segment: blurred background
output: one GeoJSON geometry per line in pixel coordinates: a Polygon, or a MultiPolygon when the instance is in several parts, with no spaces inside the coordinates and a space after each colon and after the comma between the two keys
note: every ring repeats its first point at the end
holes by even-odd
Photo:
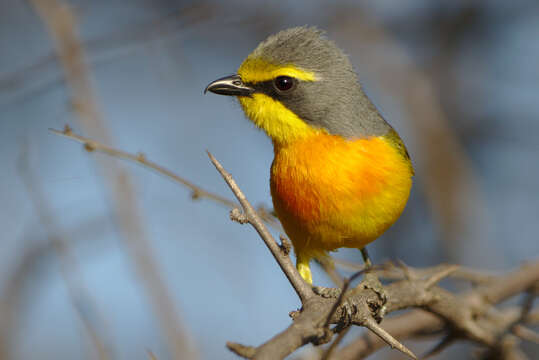
{"type": "MultiPolygon", "coordinates": [[[[47,24],[43,21],[49,1],[1,0],[0,5],[0,221],[0,359],[91,359],[107,353],[113,359],[147,359],[149,350],[159,359],[173,359],[174,349],[168,346],[167,335],[176,330],[200,359],[235,359],[225,347],[226,340],[258,345],[289,325],[288,312],[297,308],[299,300],[253,229],[230,222],[227,208],[207,199],[191,200],[190,191],[147,169],[99,154],[89,154],[78,144],[47,131],[70,125],[74,131],[132,153],[139,152],[207,190],[232,199],[230,192],[204,153],[209,149],[233,175],[252,203],[271,207],[268,177],[273,154],[270,140],[246,120],[234,99],[201,93],[213,79],[232,73],[262,39],[284,28],[305,24],[319,26],[349,54],[367,93],[405,140],[417,171],[410,201],[401,219],[369,249],[374,262],[399,259],[412,266],[431,266],[445,261],[493,271],[505,271],[539,255],[539,15],[539,2],[532,0],[454,1],[296,1],[289,4],[264,1],[66,1],[74,17],[91,89],[103,127],[93,132],[79,121],[85,110],[66,78],[47,24]],[[130,195],[128,204],[118,202],[118,193],[130,195]],[[125,212],[137,215],[126,225],[125,212]],[[159,303],[162,294],[170,301],[159,303]]],[[[439,356],[449,360],[469,351],[469,345],[456,345],[439,356]]],[[[359,250],[340,250],[334,257],[360,263],[359,250]]],[[[331,282],[318,267],[314,274],[316,284],[330,286],[331,282]]],[[[398,358],[402,355],[384,349],[371,358],[398,358]]],[[[419,354],[430,345],[422,342],[410,345],[419,354]]],[[[362,331],[355,328],[348,341],[362,331]]]]}

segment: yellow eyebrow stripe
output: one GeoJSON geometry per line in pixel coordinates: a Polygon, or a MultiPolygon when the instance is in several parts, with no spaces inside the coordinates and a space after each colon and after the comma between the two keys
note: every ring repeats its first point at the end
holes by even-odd
{"type": "Polygon", "coordinates": [[[271,80],[279,76],[288,76],[305,81],[316,81],[317,79],[313,72],[303,70],[293,65],[276,65],[260,59],[258,58],[250,58],[248,57],[242,64],[238,70],[238,73],[244,82],[249,83],[256,83],[271,80]]]}

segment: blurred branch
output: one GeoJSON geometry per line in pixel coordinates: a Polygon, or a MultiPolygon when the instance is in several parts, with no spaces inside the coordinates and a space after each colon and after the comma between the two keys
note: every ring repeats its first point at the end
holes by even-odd
{"type": "Polygon", "coordinates": [[[350,50],[365,64],[363,73],[369,72],[373,74],[377,85],[389,98],[400,99],[407,125],[411,127],[410,134],[414,140],[408,143],[430,205],[443,230],[444,250],[451,261],[455,261],[463,251],[461,239],[477,237],[473,231],[481,231],[484,227],[482,222],[486,220],[483,211],[484,203],[472,163],[444,111],[431,78],[416,65],[406,50],[390,32],[372,16],[367,15],[360,7],[344,6],[331,17],[339,21],[330,25],[341,38],[348,38],[351,44],[350,50]]]}
{"type": "MultiPolygon", "coordinates": [[[[85,149],[89,152],[99,152],[114,157],[131,161],[150,169],[186,187],[192,191],[191,195],[192,199],[206,198],[220,204],[232,209],[238,208],[239,204],[217,194],[210,192],[178,175],[164,167],[147,159],[143,153],[133,154],[120,150],[111,147],[99,142],[80,135],[75,134],[70,127],[66,125],[64,130],[49,129],[52,133],[72,139],[83,144],[85,149]]],[[[273,213],[262,206],[259,206],[256,211],[261,218],[268,224],[278,231],[282,231],[282,227],[273,213]]]]}
{"type": "MultiPolygon", "coordinates": [[[[67,124],[63,131],[53,129],[49,129],[52,133],[75,140],[83,144],[85,149],[90,152],[100,152],[110,156],[131,161],[150,169],[188,188],[192,191],[191,195],[192,199],[206,198],[232,209],[238,208],[239,204],[232,201],[217,194],[210,192],[178,175],[158,164],[147,159],[143,153],[133,154],[113,148],[97,141],[73,133],[71,128],[67,124]]],[[[257,210],[258,215],[267,223],[277,230],[282,230],[281,225],[274,215],[263,206],[259,206],[257,210]]]]}
{"type": "MultiPolygon", "coordinates": [[[[0,359],[12,359],[11,348],[12,337],[17,333],[17,322],[21,319],[20,315],[24,313],[21,309],[25,299],[32,299],[36,298],[35,292],[38,292],[39,285],[45,283],[40,277],[44,275],[43,267],[48,263],[52,261],[53,256],[56,252],[51,239],[43,239],[39,238],[32,241],[34,244],[26,246],[20,258],[16,259],[16,264],[8,276],[6,281],[0,293],[4,295],[0,304],[0,359]],[[32,294],[25,296],[24,291],[32,291],[32,294]]],[[[76,240],[77,242],[89,240],[89,235],[94,240],[100,236],[99,232],[104,229],[105,218],[99,216],[99,218],[87,220],[83,223],[79,224],[67,234],[64,230],[63,237],[71,241],[76,240]]],[[[18,243],[29,243],[30,238],[24,237],[18,243]]]]}
{"type": "MultiPolygon", "coordinates": [[[[113,50],[120,50],[142,45],[155,40],[161,41],[176,34],[181,34],[181,30],[185,29],[208,20],[221,10],[211,3],[206,1],[199,1],[194,4],[189,4],[150,21],[136,24],[131,24],[127,27],[81,43],[90,54],[99,57],[92,62],[94,65],[110,59],[110,56],[103,57],[113,50]]],[[[0,93],[14,93],[20,90],[25,90],[25,97],[36,92],[44,92],[54,86],[62,84],[62,78],[55,73],[56,54],[52,53],[41,57],[33,63],[19,70],[3,75],[0,79],[0,93]],[[54,71],[54,75],[50,80],[40,81],[44,74],[49,74],[54,71]],[[32,90],[26,90],[32,85],[32,90]],[[36,83],[41,83],[36,88],[36,83]]]]}
{"type": "Polygon", "coordinates": [[[44,195],[40,190],[35,180],[35,177],[31,170],[28,157],[28,149],[23,149],[22,155],[19,166],[22,180],[26,187],[30,198],[41,222],[48,234],[47,239],[54,250],[59,261],[62,276],[67,286],[69,297],[93,344],[100,360],[112,359],[112,353],[103,334],[106,330],[105,319],[97,304],[90,294],[84,283],[81,268],[73,252],[70,242],[63,233],[53,216],[53,212],[49,207],[44,195]]]}
{"type": "MultiPolygon", "coordinates": [[[[495,275],[469,268],[469,267],[460,266],[446,277],[458,280],[468,281],[474,284],[484,284],[493,281],[497,278],[495,275]]],[[[389,262],[386,266],[373,270],[382,278],[392,280],[397,280],[402,279],[406,276],[401,269],[389,262]]],[[[439,264],[439,265],[426,269],[415,268],[406,265],[407,271],[413,272],[415,276],[425,277],[454,265],[446,264],[439,264]]],[[[349,271],[359,271],[365,265],[334,258],[333,261],[336,265],[349,271]]]]}
{"type": "Polygon", "coordinates": [[[147,159],[146,155],[142,153],[134,154],[128,153],[124,151],[116,149],[85,137],[73,133],[71,128],[67,124],[63,131],[53,129],[49,129],[52,133],[75,140],[83,144],[85,149],[90,152],[100,152],[114,157],[131,161],[150,169],[188,188],[192,191],[191,196],[193,199],[206,198],[230,208],[236,208],[238,204],[230,200],[208,191],[181,177],[164,167],[147,159]]]}
{"type": "MultiPolygon", "coordinates": [[[[117,220],[127,249],[133,261],[138,274],[141,279],[161,325],[171,354],[174,359],[189,359],[197,357],[187,334],[182,326],[175,306],[168,289],[160,274],[144,229],[130,181],[124,172],[108,163],[98,162],[104,178],[107,184],[117,220]]],[[[76,22],[73,13],[65,3],[55,0],[31,0],[32,5],[45,24],[56,46],[56,53],[62,65],[66,81],[70,88],[75,111],[84,131],[96,138],[100,138],[110,143],[108,135],[90,81],[90,74],[85,62],[85,54],[78,37],[76,22]]]]}

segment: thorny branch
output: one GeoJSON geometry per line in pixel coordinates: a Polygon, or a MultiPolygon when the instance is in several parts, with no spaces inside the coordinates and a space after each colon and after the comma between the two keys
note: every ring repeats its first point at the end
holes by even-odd
{"type": "MultiPolygon", "coordinates": [[[[406,275],[404,279],[392,283],[386,286],[388,296],[387,313],[413,307],[420,307],[436,315],[444,321],[451,332],[449,339],[455,334],[492,349],[500,346],[499,339],[513,323],[503,323],[501,314],[492,306],[535,286],[539,281],[539,262],[526,265],[510,274],[499,277],[471,291],[458,296],[437,286],[438,282],[457,270],[457,266],[447,266],[439,268],[427,277],[420,276],[402,264],[401,267],[406,275]]],[[[293,279],[299,275],[292,266],[284,266],[287,256],[280,252],[277,243],[264,232],[263,224],[231,176],[213,156],[209,154],[211,160],[242,205],[244,212],[243,217],[236,213],[234,217],[254,226],[268,246],[300,297],[303,308],[293,316],[293,322],[288,328],[265,343],[255,348],[232,343],[228,344],[229,348],[240,356],[256,359],[270,359],[283,358],[298,348],[308,343],[321,344],[329,342],[333,334],[327,330],[327,323],[336,324],[341,329],[351,324],[367,327],[392,347],[396,347],[411,357],[417,357],[397,341],[372,318],[372,305],[381,301],[372,290],[359,287],[354,289],[346,297],[346,304],[343,304],[344,292],[335,300],[310,295],[306,297],[293,279]],[[353,303],[352,312],[348,306],[353,303]]],[[[349,282],[346,281],[342,291],[346,291],[349,282]]]]}
{"type": "Polygon", "coordinates": [[[314,297],[314,293],[308,284],[304,282],[289,258],[274,239],[255,210],[245,197],[232,177],[215,158],[212,154],[208,152],[209,157],[242,206],[244,213],[242,217],[237,211],[232,211],[232,217],[237,218],[242,222],[248,222],[253,226],[263,240],[283,271],[303,303],[314,297]]]}
{"type": "MultiPolygon", "coordinates": [[[[339,334],[332,349],[324,354],[324,359],[351,359],[364,358],[378,349],[388,344],[415,358],[414,354],[397,340],[445,333],[445,340],[429,353],[441,351],[448,345],[459,339],[468,339],[493,351],[499,351],[509,355],[518,350],[518,342],[510,339],[518,337],[535,342],[537,335],[523,325],[539,323],[539,314],[530,310],[525,317],[522,310],[513,308],[498,310],[493,306],[511,297],[534,288],[539,282],[539,262],[528,264],[507,275],[497,276],[451,265],[441,265],[425,269],[415,269],[402,264],[374,269],[380,277],[394,281],[385,287],[388,296],[387,313],[409,308],[422,308],[399,316],[386,319],[381,326],[372,318],[372,307],[381,306],[379,297],[371,290],[359,286],[346,292],[346,301],[341,304],[343,297],[325,298],[315,295],[310,287],[301,279],[289,257],[288,243],[284,241],[280,246],[265,227],[259,213],[250,204],[232,177],[210,153],[210,158],[237,198],[243,211],[233,206],[230,216],[232,220],[242,223],[249,223],[255,228],[270,250],[301,300],[303,308],[291,314],[294,322],[285,330],[260,346],[255,347],[229,342],[227,348],[242,357],[251,359],[274,359],[283,358],[302,346],[311,343],[318,345],[330,342],[335,333],[339,334]],[[455,295],[437,286],[436,283],[446,277],[469,281],[477,286],[472,291],[455,295]],[[341,349],[335,349],[350,325],[362,326],[372,330],[341,349]],[[331,312],[329,323],[336,326],[328,330],[327,322],[331,312]]],[[[137,161],[136,156],[106,147],[100,143],[72,133],[67,127],[63,132],[52,131],[81,142],[88,151],[100,151],[110,155],[137,161]]],[[[156,164],[154,169],[160,172],[161,167],[156,164]]],[[[337,295],[340,289],[335,289],[337,295]]]]}
{"type": "Polygon", "coordinates": [[[114,157],[131,161],[157,172],[186,187],[192,191],[191,196],[193,199],[206,198],[230,208],[235,208],[238,206],[235,202],[208,191],[183,178],[166,168],[148,159],[145,154],[141,153],[133,154],[113,148],[97,141],[73,133],[71,128],[66,125],[62,132],[53,128],[48,130],[57,135],[64,136],[77,141],[83,144],[85,149],[90,152],[100,152],[114,157]]]}
{"type": "MultiPolygon", "coordinates": [[[[103,143],[74,133],[70,127],[66,125],[63,130],[49,129],[52,133],[72,139],[83,144],[84,148],[90,152],[98,152],[121,159],[131,161],[144,167],[150,169],[191,190],[191,195],[192,199],[197,199],[206,198],[231,209],[237,209],[239,204],[215,193],[208,191],[188,180],[178,175],[172,171],[148,159],[146,155],[142,153],[134,154],[114,148],[103,143]]],[[[269,225],[278,230],[282,230],[280,224],[272,213],[261,206],[257,210],[258,215],[269,225]]]]}
{"type": "MultiPolygon", "coordinates": [[[[514,295],[536,286],[539,281],[539,261],[523,266],[510,274],[498,277],[467,293],[456,295],[435,285],[440,281],[456,271],[459,267],[453,266],[440,267],[426,277],[419,275],[402,263],[401,267],[406,275],[404,279],[391,283],[385,287],[388,296],[387,313],[413,307],[420,307],[442,319],[449,330],[448,339],[455,337],[466,338],[493,350],[500,346],[499,338],[504,335],[508,327],[513,327],[515,319],[509,322],[493,306],[514,295]]],[[[303,308],[293,317],[293,322],[288,328],[259,347],[247,347],[237,344],[228,344],[229,348],[239,355],[247,358],[260,359],[268,359],[283,358],[298,348],[308,343],[320,344],[329,342],[333,334],[327,331],[327,323],[336,324],[336,328],[342,328],[352,324],[366,327],[393,347],[396,347],[413,358],[417,358],[385,330],[377,324],[372,315],[372,306],[380,300],[371,289],[355,288],[346,297],[346,304],[343,304],[344,292],[340,294],[336,300],[313,296],[304,297],[291,281],[302,301],[303,308]],[[348,307],[352,303],[352,313],[348,307]]],[[[231,176],[210,153],[210,158],[244,208],[244,219],[256,228],[268,246],[268,240],[263,232],[257,226],[262,223],[231,176]]],[[[278,246],[274,240],[269,238],[275,249],[271,249],[274,256],[280,265],[284,260],[285,255],[278,251],[278,246]]],[[[293,268],[280,266],[290,280],[298,272],[293,268]]],[[[347,290],[348,280],[343,287],[343,291],[347,290]]]]}

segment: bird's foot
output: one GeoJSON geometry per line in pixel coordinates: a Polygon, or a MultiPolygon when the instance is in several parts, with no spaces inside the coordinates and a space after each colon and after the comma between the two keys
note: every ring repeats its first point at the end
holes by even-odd
{"type": "Polygon", "coordinates": [[[361,283],[364,289],[370,289],[374,291],[377,295],[380,301],[381,302],[375,302],[369,303],[369,306],[373,312],[373,316],[378,323],[380,323],[385,315],[387,311],[386,305],[387,301],[387,293],[384,288],[382,284],[378,278],[375,273],[365,273],[364,279],[361,283]]]}

